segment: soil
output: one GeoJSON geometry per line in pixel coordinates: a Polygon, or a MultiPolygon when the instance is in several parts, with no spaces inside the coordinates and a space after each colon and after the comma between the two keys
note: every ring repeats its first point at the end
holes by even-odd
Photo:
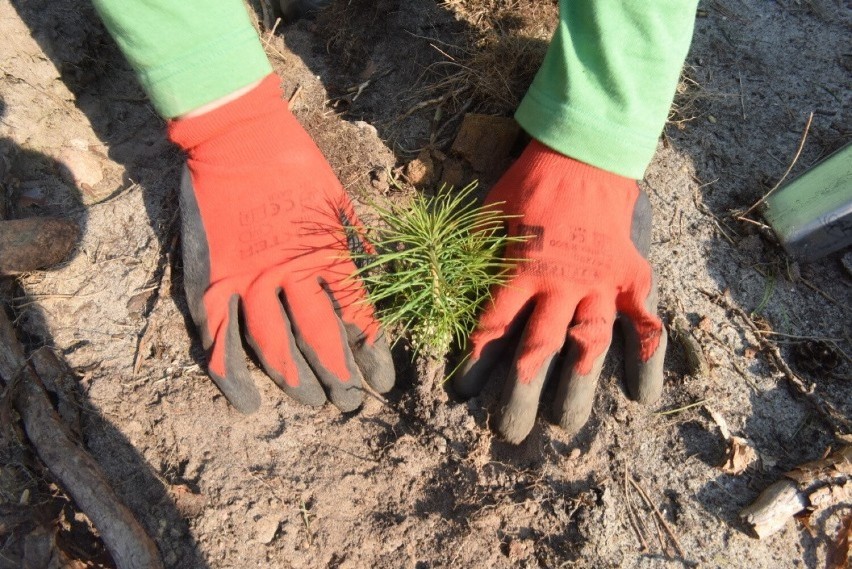
{"type": "MultiPolygon", "coordinates": [[[[668,324],[681,317],[707,362],[696,371],[682,342],[670,342],[664,398],[651,409],[629,401],[622,387],[618,331],[601,380],[591,421],[573,438],[541,417],[526,442],[515,447],[497,439],[489,427],[504,370],[498,372],[481,397],[464,402],[442,387],[442,362],[414,361],[402,342],[396,346],[398,386],[384,399],[370,397],[358,413],[300,407],[258,374],[265,402],[259,412],[247,418],[231,408],[206,376],[183,296],[176,196],[182,157],[165,141],[163,125],[85,0],[14,0],[0,3],[0,162],[8,163],[5,202],[8,217],[51,214],[77,220],[84,234],[72,258],[50,271],[22,275],[11,299],[21,334],[30,345],[46,344],[63,356],[77,377],[81,439],[155,541],[168,568],[325,567],[823,567],[849,504],[841,504],[763,540],[752,539],[737,514],[768,485],[798,463],[818,458],[833,441],[831,426],[790,386],[756,333],[730,306],[744,310],[817,396],[852,417],[851,275],[841,262],[842,252],[810,264],[793,263],[765,230],[732,214],[756,202],[782,176],[796,153],[809,113],[814,112],[806,143],[790,174],[800,173],[850,140],[849,40],[852,10],[830,0],[714,0],[701,3],[682,88],[643,184],[656,210],[651,261],[659,275],[662,315],[668,324]],[[758,459],[739,475],[720,470],[725,442],[705,406],[710,406],[757,450],[758,459]],[[676,535],[683,555],[675,548],[628,477],[636,481],[676,535]]],[[[315,138],[367,219],[375,198],[403,199],[413,191],[402,167],[418,155],[444,164],[464,113],[508,114],[532,76],[555,21],[555,3],[538,0],[520,8],[497,0],[340,0],[316,18],[281,26],[262,37],[299,118],[315,138]],[[506,53],[528,54],[511,63],[500,90],[481,73],[506,53]],[[458,75],[466,61],[476,73],[458,75]]],[[[5,436],[0,485],[3,504],[38,505],[62,495],[28,453],[5,436]]],[[[63,526],[66,550],[92,566],[111,563],[96,543],[63,526]]],[[[6,537],[1,551],[11,567],[23,555],[22,542],[6,537]]],[[[479,174],[485,191],[501,168],[479,174]]]]}

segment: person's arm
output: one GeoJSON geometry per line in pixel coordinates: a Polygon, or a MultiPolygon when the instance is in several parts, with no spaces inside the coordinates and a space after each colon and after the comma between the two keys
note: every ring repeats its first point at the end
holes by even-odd
{"type": "Polygon", "coordinates": [[[139,80],[159,114],[166,118],[178,117],[257,83],[272,70],[242,1],[172,0],[154,1],[92,0],[103,22],[136,72],[139,80]]]}
{"type": "Polygon", "coordinates": [[[471,356],[455,383],[458,393],[469,397],[482,389],[497,361],[507,352],[517,354],[506,383],[496,427],[509,442],[522,442],[533,427],[542,391],[550,375],[560,376],[552,404],[553,418],[570,433],[577,433],[592,413],[595,389],[612,339],[612,328],[618,312],[623,330],[625,374],[628,395],[645,404],[656,402],[662,392],[667,334],[657,312],[656,280],[647,259],[651,238],[651,204],[637,184],[651,159],[668,112],[691,37],[696,0],[560,0],[560,23],[542,66],[515,116],[534,140],[490,192],[486,202],[497,205],[509,216],[508,234],[529,239],[508,246],[505,258],[520,259],[506,287],[496,290],[471,339],[471,356]],[[509,350],[510,330],[528,314],[518,350],[509,350]]]}
{"type": "Polygon", "coordinates": [[[560,0],[560,22],[541,68],[516,113],[516,119],[531,136],[560,153],[605,170],[634,179],[641,178],[656,149],[657,140],[664,125],[692,36],[697,0],[626,0],[614,1],[560,0]]]}
{"type": "Polygon", "coordinates": [[[395,377],[392,357],[367,299],[346,245],[348,225],[358,225],[352,205],[328,162],[291,112],[241,0],[93,0],[106,25],[133,67],[159,113],[168,120],[168,138],[187,154],[180,194],[183,279],[188,307],[207,354],[207,372],[231,404],[242,413],[257,411],[262,400],[246,362],[245,348],[248,344],[269,378],[294,399],[306,405],[321,405],[327,400],[346,412],[355,410],[363,400],[362,380],[383,394],[393,386],[395,377]]]}

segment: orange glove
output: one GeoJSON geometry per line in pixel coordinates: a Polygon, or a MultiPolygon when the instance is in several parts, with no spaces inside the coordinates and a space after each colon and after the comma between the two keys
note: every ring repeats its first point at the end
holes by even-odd
{"type": "Polygon", "coordinates": [[[272,74],[244,96],[202,115],[169,123],[169,138],[187,151],[188,158],[181,189],[182,236],[185,286],[192,317],[199,329],[205,349],[209,349],[209,373],[229,401],[241,412],[253,412],[261,400],[245,363],[240,318],[242,314],[244,335],[268,375],[286,392],[303,404],[320,405],[328,398],[344,412],[358,407],[362,400],[362,373],[380,393],[390,389],[395,379],[391,356],[378,328],[360,282],[351,277],[356,270],[347,247],[346,227],[356,222],[351,204],[325,158],[283,102],[278,78],[272,74]]]}
{"type": "Polygon", "coordinates": [[[472,357],[454,384],[461,395],[472,396],[480,391],[497,359],[505,352],[512,329],[529,314],[504,391],[498,428],[508,441],[518,443],[526,437],[534,424],[541,391],[555,358],[569,338],[570,344],[553,407],[557,420],[568,432],[576,432],[586,423],[591,411],[596,384],[611,340],[616,311],[622,314],[626,341],[625,357],[628,393],[645,404],[655,401],[661,393],[666,335],[656,311],[656,292],[651,268],[645,258],[650,244],[651,205],[635,181],[577,161],[533,141],[487,196],[486,203],[505,202],[498,207],[510,216],[508,234],[531,237],[525,242],[508,246],[505,257],[520,260],[507,285],[496,290],[472,337],[472,357]]]}

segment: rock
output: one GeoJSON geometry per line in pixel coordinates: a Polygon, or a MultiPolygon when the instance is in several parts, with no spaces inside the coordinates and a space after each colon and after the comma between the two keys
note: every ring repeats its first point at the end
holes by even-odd
{"type": "Polygon", "coordinates": [[[378,132],[376,127],[364,121],[355,121],[353,124],[361,131],[365,133],[373,136],[378,137],[378,132]]]}
{"type": "Polygon", "coordinates": [[[256,523],[256,536],[258,541],[263,544],[269,544],[274,540],[278,532],[280,525],[280,521],[276,518],[266,516],[260,519],[256,523]]]}

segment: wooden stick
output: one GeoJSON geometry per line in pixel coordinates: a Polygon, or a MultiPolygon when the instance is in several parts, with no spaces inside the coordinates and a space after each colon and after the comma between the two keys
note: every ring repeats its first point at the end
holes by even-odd
{"type": "Polygon", "coordinates": [[[67,428],[52,406],[40,379],[31,366],[7,316],[4,307],[0,306],[0,375],[12,393],[14,405],[22,419],[26,433],[41,459],[78,506],[93,522],[119,569],[162,569],[162,563],[157,548],[130,511],[120,500],[94,458],[76,444],[67,428]]]}

